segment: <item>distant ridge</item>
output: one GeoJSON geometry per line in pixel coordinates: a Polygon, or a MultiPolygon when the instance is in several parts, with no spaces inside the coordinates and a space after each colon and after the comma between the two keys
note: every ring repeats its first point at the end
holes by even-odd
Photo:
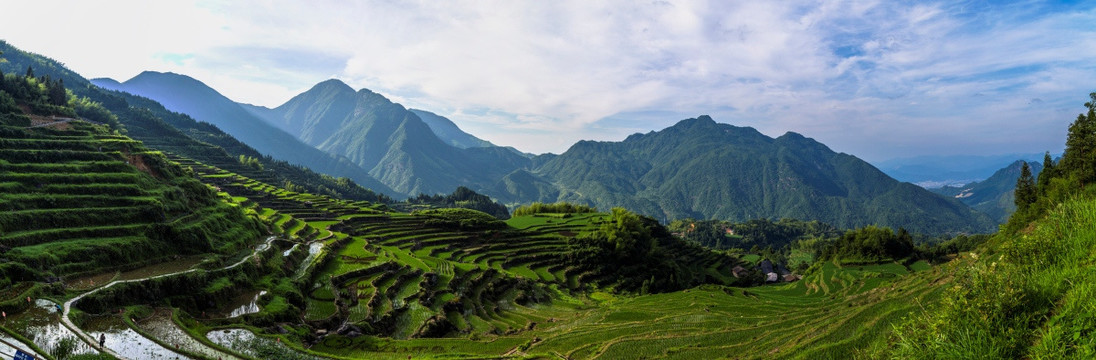
{"type": "Polygon", "coordinates": [[[883,161],[873,162],[879,169],[898,180],[911,182],[923,187],[932,188],[950,185],[954,186],[983,180],[993,175],[997,170],[1007,166],[1016,160],[1041,161],[1044,153],[1033,153],[1031,154],[1013,154],[984,156],[970,155],[936,156],[922,156],[892,159],[883,161]]]}
{"type": "MultiPolygon", "coordinates": [[[[971,183],[961,186],[947,186],[930,190],[939,194],[956,198],[975,209],[984,213],[998,223],[1005,223],[1012,213],[1016,211],[1014,192],[1024,160],[1018,160],[999,170],[985,180],[971,183]]],[[[1028,161],[1031,173],[1037,178],[1042,169],[1042,163],[1034,161],[1028,161]]]]}
{"type": "MultiPolygon", "coordinates": [[[[249,111],[260,116],[268,122],[297,135],[301,140],[326,152],[346,157],[395,191],[411,194],[424,193],[428,194],[449,193],[461,185],[480,191],[515,169],[527,167],[532,163],[527,156],[511,149],[498,147],[468,135],[455,126],[441,125],[458,143],[477,146],[464,148],[450,144],[437,135],[433,129],[414,112],[368,89],[355,91],[339,80],[326,80],[273,109],[249,106],[249,111]]],[[[449,121],[442,118],[432,120],[438,123],[449,121]]]]}
{"type": "Polygon", "coordinates": [[[361,185],[389,195],[401,195],[370,176],[367,172],[346,159],[325,153],[302,142],[294,136],[263,121],[239,105],[198,80],[180,74],[146,71],[122,83],[109,79],[93,79],[92,83],[107,89],[122,91],[150,98],[162,104],[169,110],[185,113],[198,120],[213,124],[227,133],[267,155],[299,165],[307,166],[316,171],[334,176],[348,177],[361,185]]]}
{"type": "Polygon", "coordinates": [[[451,120],[428,111],[415,109],[408,109],[426,123],[437,137],[450,145],[460,148],[485,147],[495,146],[494,144],[476,137],[463,131],[454,123],[451,120]]]}
{"type": "Polygon", "coordinates": [[[707,115],[682,121],[661,131],[633,135],[621,142],[582,141],[533,171],[533,176],[516,174],[501,181],[495,189],[504,201],[529,201],[522,198],[537,193],[541,202],[561,200],[588,203],[601,208],[622,206],[666,220],[684,218],[742,220],[757,218],[792,218],[822,221],[846,228],[875,224],[927,233],[991,231],[994,224],[984,216],[954,199],[944,198],[914,185],[896,181],[869,164],[851,155],[835,153],[823,144],[793,132],[772,139],[751,128],[717,123],[707,115]],[[547,191],[546,184],[555,184],[559,193],[547,191]]]}

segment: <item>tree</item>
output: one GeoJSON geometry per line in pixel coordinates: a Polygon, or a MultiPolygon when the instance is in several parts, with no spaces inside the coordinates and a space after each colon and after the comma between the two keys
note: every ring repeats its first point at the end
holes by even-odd
{"type": "Polygon", "coordinates": [[[1037,185],[1040,192],[1045,192],[1048,188],[1050,183],[1050,179],[1056,177],[1056,170],[1054,162],[1048,151],[1044,154],[1043,167],[1038,177],[1037,185]]]}
{"type": "Polygon", "coordinates": [[[32,67],[28,65],[25,75],[26,78],[34,78],[35,76],[32,67]]]}
{"type": "Polygon", "coordinates": [[[48,93],[49,99],[50,104],[59,106],[63,105],[67,103],[67,94],[64,86],[63,79],[58,79],[57,81],[49,83],[49,89],[48,93]]]}
{"type": "Polygon", "coordinates": [[[1087,114],[1079,114],[1075,122],[1070,125],[1067,137],[1065,152],[1060,163],[1061,167],[1059,171],[1066,176],[1075,176],[1082,186],[1096,179],[1096,123],[1096,91],[1090,94],[1091,101],[1085,103],[1085,107],[1088,108],[1087,114]]]}
{"type": "Polygon", "coordinates": [[[1021,168],[1021,174],[1017,181],[1016,187],[1014,191],[1015,199],[1014,201],[1019,211],[1025,210],[1037,200],[1037,194],[1034,179],[1032,175],[1028,163],[1024,162],[1021,168]]]}

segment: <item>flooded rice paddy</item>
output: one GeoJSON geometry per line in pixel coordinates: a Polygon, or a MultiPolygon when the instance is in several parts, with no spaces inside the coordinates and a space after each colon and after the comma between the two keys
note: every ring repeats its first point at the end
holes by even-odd
{"type": "Polygon", "coordinates": [[[324,243],[320,241],[316,241],[309,244],[308,255],[300,264],[298,268],[295,273],[295,278],[299,279],[304,275],[319,255],[324,247],[324,243]]]}
{"type": "Polygon", "coordinates": [[[153,315],[145,319],[136,321],[137,326],[145,332],[165,343],[172,344],[187,352],[201,355],[213,359],[238,359],[238,357],[232,355],[203,344],[178,327],[172,320],[172,310],[167,308],[157,308],[153,315]]]}
{"type": "MultiPolygon", "coordinates": [[[[32,342],[42,350],[48,352],[60,351],[62,347],[71,347],[70,353],[75,354],[98,353],[84,343],[70,330],[62,325],[56,303],[47,300],[39,299],[34,301],[34,305],[26,310],[16,314],[10,314],[3,322],[3,326],[19,334],[32,342]]],[[[24,352],[30,349],[23,348],[24,352]]]]}
{"type": "Polygon", "coordinates": [[[94,339],[100,339],[101,335],[105,339],[104,346],[124,357],[130,359],[185,359],[189,358],[162,346],[143,336],[125,324],[119,315],[90,316],[82,329],[94,339]]]}
{"type": "Polygon", "coordinates": [[[41,355],[33,351],[30,347],[16,339],[9,336],[6,333],[0,332],[0,356],[7,358],[14,358],[17,349],[22,352],[33,356],[42,357],[41,355]]]}
{"type": "Polygon", "coordinates": [[[265,290],[255,290],[251,291],[247,291],[236,296],[226,304],[220,307],[220,309],[209,314],[215,318],[232,318],[244,315],[258,312],[261,310],[258,304],[259,298],[268,292],[265,290]]]}
{"type": "Polygon", "coordinates": [[[317,360],[322,358],[295,351],[284,344],[276,340],[257,336],[251,331],[244,329],[224,329],[210,331],[205,335],[208,339],[219,345],[250,356],[274,359],[299,360],[317,360]]]}

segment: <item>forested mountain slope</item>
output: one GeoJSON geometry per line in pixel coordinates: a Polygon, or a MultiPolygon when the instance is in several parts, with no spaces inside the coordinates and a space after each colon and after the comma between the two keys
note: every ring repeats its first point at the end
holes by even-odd
{"type": "MultiPolygon", "coordinates": [[[[836,153],[816,141],[791,132],[773,140],[753,129],[715,123],[709,116],[681,121],[663,131],[632,135],[622,142],[602,142],[582,141],[537,169],[534,176],[518,174],[507,179],[504,188],[544,196],[536,200],[548,202],[559,200],[591,203],[598,207],[623,206],[666,219],[677,219],[686,217],[743,220],[755,218],[792,218],[823,221],[845,229],[874,224],[928,233],[989,231],[993,225],[988,219],[955,200],[941,197],[911,184],[895,181],[867,163],[851,155],[836,153]],[[559,196],[545,190],[545,182],[557,185],[559,196]]],[[[517,200],[515,192],[498,196],[505,201],[517,200]]]]}
{"type": "Polygon", "coordinates": [[[345,156],[360,166],[368,170],[370,174],[396,191],[413,194],[422,193],[430,194],[448,192],[462,185],[479,190],[517,168],[527,167],[530,162],[528,158],[511,150],[499,147],[476,147],[463,149],[449,145],[437,137],[427,124],[414,113],[378,94],[365,89],[356,92],[339,80],[327,80],[274,109],[250,108],[250,112],[262,115],[268,121],[294,134],[307,143],[327,152],[345,156]]]}

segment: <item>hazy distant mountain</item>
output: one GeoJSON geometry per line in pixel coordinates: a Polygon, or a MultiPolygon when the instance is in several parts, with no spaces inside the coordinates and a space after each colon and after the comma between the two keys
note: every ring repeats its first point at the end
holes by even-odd
{"type": "Polygon", "coordinates": [[[396,191],[411,194],[423,193],[432,194],[452,192],[457,186],[467,186],[478,191],[493,184],[499,179],[517,169],[527,167],[532,163],[529,158],[512,150],[491,145],[476,147],[461,148],[445,142],[416,114],[378,94],[366,89],[356,91],[338,80],[329,80],[320,83],[276,108],[248,107],[251,113],[259,115],[268,122],[294,134],[307,143],[329,153],[344,156],[396,191]]]}
{"type": "Polygon", "coordinates": [[[94,79],[93,83],[103,88],[127,92],[152,99],[160,103],[169,110],[187,114],[198,120],[213,124],[225,132],[265,154],[290,163],[306,166],[316,171],[334,176],[348,177],[363,186],[387,194],[400,195],[372,177],[363,169],[344,158],[325,153],[302,142],[292,135],[268,124],[239,105],[198,80],[179,74],[146,71],[122,83],[107,79],[94,79]]]}
{"type": "Polygon", "coordinates": [[[664,219],[692,218],[740,220],[759,218],[791,218],[820,220],[843,228],[876,224],[929,233],[965,231],[976,232],[992,230],[993,224],[988,218],[956,200],[943,197],[913,185],[896,181],[869,164],[853,156],[834,152],[821,143],[791,132],[773,140],[751,128],[716,123],[708,116],[682,121],[662,131],[633,135],[621,142],[582,141],[530,173],[517,172],[509,175],[493,189],[505,194],[492,194],[506,201],[551,201],[562,200],[588,203],[603,209],[622,206],[664,219]]]}
{"type": "MultiPolygon", "coordinates": [[[[1023,160],[1018,160],[1005,167],[1000,169],[987,179],[957,187],[947,186],[929,190],[939,194],[956,198],[975,209],[984,213],[997,222],[1003,224],[1016,209],[1014,192],[1017,181],[1020,176],[1023,160]]],[[[1037,178],[1039,173],[1042,169],[1042,162],[1028,161],[1031,172],[1037,178]]]]}
{"type": "Polygon", "coordinates": [[[965,155],[947,156],[922,156],[887,160],[873,163],[881,170],[897,180],[911,182],[927,188],[935,188],[947,185],[955,186],[981,180],[986,179],[1000,169],[1007,166],[1018,159],[1030,161],[1042,161],[1043,153],[1035,154],[1013,154],[982,156],[965,155]]]}
{"type": "MultiPolygon", "coordinates": [[[[450,145],[460,148],[489,147],[499,147],[490,142],[479,138],[465,132],[449,119],[425,110],[411,109],[407,109],[415,114],[428,125],[435,135],[444,142],[450,145]]],[[[512,147],[500,147],[506,149],[516,154],[529,158],[533,158],[537,155],[522,152],[512,147]]]]}
{"type": "Polygon", "coordinates": [[[428,111],[415,109],[407,109],[418,116],[422,121],[426,123],[437,137],[447,144],[460,148],[483,147],[495,146],[492,143],[478,138],[461,130],[455,123],[448,119],[428,111]]]}

